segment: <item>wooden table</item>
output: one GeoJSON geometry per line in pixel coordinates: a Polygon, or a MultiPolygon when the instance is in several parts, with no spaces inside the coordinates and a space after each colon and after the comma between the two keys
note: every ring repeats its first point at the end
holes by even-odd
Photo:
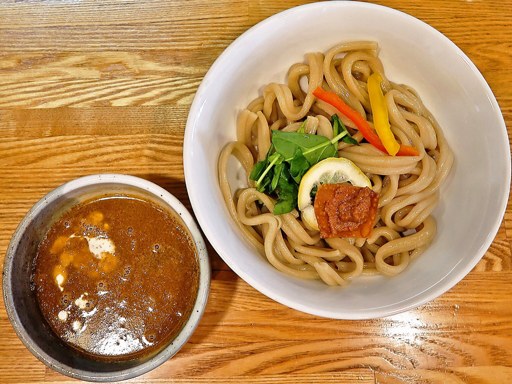
{"type": "MultiPolygon", "coordinates": [[[[68,180],[88,174],[110,172],[132,174],[157,182],[190,207],[184,183],[182,160],[182,144],[188,109],[201,80],[217,56],[241,33],[270,15],[305,2],[263,0],[123,1],[109,0],[15,1],[1,0],[0,5],[0,253],[2,262],[11,234],[30,207],[47,192],[68,180]]],[[[134,382],[211,383],[462,383],[512,383],[512,213],[509,208],[495,241],[476,268],[452,290],[424,306],[396,316],[368,321],[336,321],[309,316],[271,301],[240,279],[210,250],[214,269],[210,300],[196,333],[176,357],[134,382]]],[[[512,125],[512,2],[508,0],[432,0],[428,1],[390,0],[377,1],[422,19],[448,36],[474,61],[494,91],[510,129],[512,125]]],[[[0,310],[0,383],[73,381],[52,371],[33,357],[17,338],[2,306],[0,310]]]]}

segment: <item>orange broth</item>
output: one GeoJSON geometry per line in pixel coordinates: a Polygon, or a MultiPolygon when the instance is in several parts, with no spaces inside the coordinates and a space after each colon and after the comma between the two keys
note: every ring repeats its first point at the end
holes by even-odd
{"type": "Polygon", "coordinates": [[[81,352],[94,358],[124,360],[136,358],[157,352],[176,336],[186,321],[194,305],[198,289],[199,269],[196,250],[192,238],[179,216],[152,203],[136,197],[124,196],[106,196],[90,200],[73,207],[54,223],[39,246],[35,262],[33,280],[40,309],[47,322],[60,339],[81,352]]]}

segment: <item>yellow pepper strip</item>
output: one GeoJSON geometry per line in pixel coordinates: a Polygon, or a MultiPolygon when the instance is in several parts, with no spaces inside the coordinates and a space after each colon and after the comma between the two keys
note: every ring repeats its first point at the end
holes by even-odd
{"type": "Polygon", "coordinates": [[[374,127],[386,150],[390,155],[395,156],[400,149],[400,145],[396,140],[391,130],[389,121],[387,105],[381,88],[382,78],[378,73],[374,73],[367,79],[367,87],[372,111],[374,127]]]}

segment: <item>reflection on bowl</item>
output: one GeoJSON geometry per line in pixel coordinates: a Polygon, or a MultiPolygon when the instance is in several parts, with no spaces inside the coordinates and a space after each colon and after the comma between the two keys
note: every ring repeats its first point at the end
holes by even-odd
{"type": "Polygon", "coordinates": [[[188,211],[175,197],[155,184],[133,176],[110,174],[88,176],[74,180],[52,191],[36,204],[22,221],[13,236],[6,255],[3,281],[4,299],[9,318],[17,334],[30,351],[45,364],[61,373],[75,378],[92,381],[116,381],[138,376],[158,366],[178,352],[192,334],[203,313],[209,290],[210,270],[207,252],[199,231],[188,211]],[[175,279],[181,284],[173,288],[163,282],[165,272],[172,276],[171,265],[178,258],[175,279]],[[185,257],[184,248],[176,248],[179,236],[190,248],[187,276],[179,277],[186,270],[182,261],[185,257]],[[162,322],[167,307],[179,308],[179,313],[170,321],[162,322]],[[127,235],[124,239],[113,227],[119,227],[127,224],[127,235]],[[177,296],[183,297],[188,295],[182,288],[190,292],[188,303],[177,303],[177,296]],[[158,243],[144,244],[154,238],[160,239],[158,243]],[[145,222],[144,215],[150,212],[151,216],[145,222]],[[173,239],[165,240],[167,235],[172,233],[173,239]],[[123,311],[123,303],[130,307],[123,311]]]}
{"type": "MultiPolygon", "coordinates": [[[[356,2],[325,2],[298,7],[274,16],[257,25],[238,38],[216,61],[203,81],[192,106],[186,128],[184,158],[186,183],[192,205],[202,228],[215,249],[231,268],[251,285],[271,298],[298,310],[325,317],[352,319],[380,317],[405,311],[435,298],[460,281],[476,264],[491,243],[499,227],[507,202],[510,177],[510,154],[505,126],[496,101],[489,87],[477,69],[460,49],[439,32],[415,18],[386,7],[356,2]],[[305,52],[323,52],[338,43],[357,40],[372,40],[378,42],[387,78],[413,87],[438,121],[454,153],[455,163],[447,182],[441,189],[439,205],[433,213],[437,223],[437,235],[430,247],[401,274],[392,278],[377,276],[359,278],[346,287],[337,288],[327,287],[316,281],[304,281],[286,275],[274,269],[242,236],[229,214],[220,191],[216,167],[220,151],[227,143],[236,139],[236,121],[238,113],[261,92],[261,87],[272,82],[285,83],[287,69],[294,63],[303,62],[305,52]],[[484,138],[479,129],[486,126],[484,138]]],[[[244,171],[233,165],[229,175],[232,182],[246,183],[244,171]]]]}

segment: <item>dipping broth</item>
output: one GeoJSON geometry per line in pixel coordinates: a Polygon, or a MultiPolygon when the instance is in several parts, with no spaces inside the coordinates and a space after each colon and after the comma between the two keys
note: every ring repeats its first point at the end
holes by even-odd
{"type": "Polygon", "coordinates": [[[52,226],[39,246],[35,261],[33,279],[39,306],[44,317],[55,333],[69,345],[91,357],[101,359],[127,360],[156,353],[178,334],[186,321],[194,305],[198,290],[199,270],[196,250],[192,239],[185,226],[177,215],[150,202],[131,196],[115,196],[92,199],[72,208],[61,216],[52,226]]]}

